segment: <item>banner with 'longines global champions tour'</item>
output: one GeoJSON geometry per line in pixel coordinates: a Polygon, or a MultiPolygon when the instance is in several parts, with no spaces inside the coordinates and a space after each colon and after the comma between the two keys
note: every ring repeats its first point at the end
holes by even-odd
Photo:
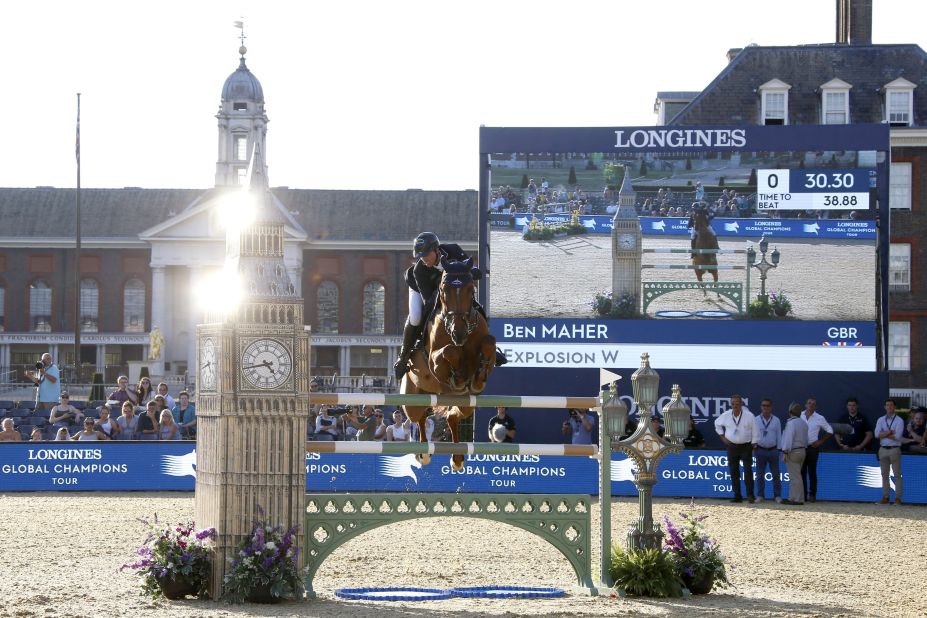
{"type": "MultiPolygon", "coordinates": [[[[507,493],[556,493],[597,494],[597,461],[582,457],[497,456],[469,455],[462,473],[451,472],[447,456],[434,456],[431,464],[422,467],[412,455],[370,455],[306,453],[307,491],[357,491],[507,493]]],[[[77,443],[0,443],[0,491],[47,491],[51,490],[112,491],[194,490],[196,473],[195,442],[137,443],[116,442],[88,445],[77,443]]],[[[732,494],[725,453],[717,450],[688,450],[661,461],[655,495],[667,497],[727,498],[732,494]]],[[[881,498],[881,472],[875,454],[822,453],[818,466],[819,487],[818,499],[869,502],[881,498]]],[[[905,455],[903,459],[904,501],[910,503],[927,503],[927,456],[905,455]]],[[[613,496],[636,496],[631,463],[624,455],[615,454],[612,463],[613,496]]],[[[782,495],[787,497],[789,478],[782,466],[782,495]]],[[[772,478],[767,472],[766,495],[772,497],[772,478]]]]}

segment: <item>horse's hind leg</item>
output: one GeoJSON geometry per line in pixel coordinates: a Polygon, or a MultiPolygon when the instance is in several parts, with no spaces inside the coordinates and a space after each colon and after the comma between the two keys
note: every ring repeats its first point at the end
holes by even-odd
{"type": "MultiPolygon", "coordinates": [[[[447,418],[448,427],[451,434],[451,440],[454,444],[458,442],[458,426],[461,421],[472,416],[474,408],[460,408],[455,406],[448,409],[447,418]]],[[[453,470],[458,472],[462,470],[464,466],[464,455],[455,454],[451,456],[451,466],[453,470]]]]}

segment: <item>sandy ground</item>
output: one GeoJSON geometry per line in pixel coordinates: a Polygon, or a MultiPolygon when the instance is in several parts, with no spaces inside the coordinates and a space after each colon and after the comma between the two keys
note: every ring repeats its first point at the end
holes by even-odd
{"type": "MultiPolygon", "coordinates": [[[[539,316],[593,318],[592,303],[595,294],[610,291],[612,284],[611,236],[594,234],[567,237],[541,242],[524,242],[520,232],[493,229],[491,233],[491,312],[494,316],[514,318],[539,316]]],[[[784,292],[792,302],[794,318],[806,320],[848,320],[871,321],[875,319],[875,251],[871,241],[823,239],[819,241],[779,238],[770,241],[770,252],[777,247],[781,253],[780,265],[768,273],[767,292],[784,292]]],[[[723,297],[698,291],[679,291],[657,298],[648,308],[649,316],[660,310],[683,310],[687,311],[722,310],[736,313],[736,305],[723,297]]],[[[692,270],[643,269],[642,281],[696,281],[692,270]]],[[[689,237],[643,237],[643,248],[689,248],[689,237]]],[[[691,264],[688,254],[643,254],[643,264],[691,264]]],[[[745,282],[745,271],[720,270],[719,281],[745,282]]],[[[746,256],[741,254],[719,255],[719,264],[746,265],[746,256]]],[[[722,249],[744,249],[746,240],[721,237],[719,243],[722,249]]],[[[760,273],[755,267],[751,274],[751,300],[760,293],[760,273]]],[[[758,252],[758,238],[750,238],[758,252]]]]}
{"type": "MultiPolygon", "coordinates": [[[[573,587],[574,575],[566,560],[552,547],[531,534],[500,523],[447,519],[426,519],[374,530],[339,548],[321,567],[315,586],[321,598],[305,602],[288,601],[276,606],[229,606],[208,601],[151,601],[141,596],[138,577],[117,570],[130,557],[145,533],[134,518],[157,512],[161,520],[180,521],[193,517],[193,497],[186,493],[107,493],[63,494],[6,494],[0,497],[0,521],[4,521],[0,558],[0,616],[39,617],[156,616],[160,617],[335,616],[423,617],[438,614],[452,616],[608,616],[638,614],[662,616],[926,616],[927,602],[923,584],[927,560],[927,507],[837,503],[819,503],[796,509],[768,503],[750,506],[703,500],[696,505],[709,515],[706,523],[736,567],[730,576],[736,587],[696,598],[667,600],[572,596],[547,600],[506,600],[460,599],[420,602],[341,601],[332,594],[337,587],[384,586],[451,587],[495,584],[573,587]]],[[[620,539],[636,514],[636,499],[613,500],[614,535],[620,539]]],[[[656,499],[653,514],[674,516],[688,504],[683,500],[656,499]]]]}

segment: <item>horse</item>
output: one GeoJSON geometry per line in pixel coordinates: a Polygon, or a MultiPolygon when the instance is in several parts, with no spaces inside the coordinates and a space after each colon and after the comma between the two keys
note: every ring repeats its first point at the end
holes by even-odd
{"type": "MultiPolygon", "coordinates": [[[[489,332],[488,323],[476,304],[475,286],[471,272],[472,258],[459,262],[442,258],[441,264],[444,270],[438,290],[434,308],[425,329],[425,346],[414,351],[410,357],[410,367],[400,382],[400,394],[425,394],[476,395],[482,392],[495,365],[496,340],[489,332]]],[[[474,407],[454,407],[446,411],[445,416],[453,443],[458,441],[458,424],[473,415],[474,407]]],[[[425,425],[430,406],[403,405],[406,415],[419,426],[419,441],[426,442],[425,425]]],[[[451,464],[455,471],[463,468],[464,455],[452,455],[451,464]]],[[[430,463],[430,456],[426,454],[416,456],[422,464],[430,463]]]]}
{"type": "MultiPolygon", "coordinates": [[[[719,249],[719,244],[716,236],[709,224],[708,215],[704,210],[698,210],[692,214],[692,226],[697,233],[693,243],[693,249],[719,249]]],[[[696,277],[701,284],[703,274],[708,271],[716,284],[718,280],[718,269],[699,269],[698,266],[712,265],[717,267],[717,253],[702,253],[698,251],[693,251],[691,259],[696,277]]],[[[703,287],[703,294],[706,292],[703,287]]]]}

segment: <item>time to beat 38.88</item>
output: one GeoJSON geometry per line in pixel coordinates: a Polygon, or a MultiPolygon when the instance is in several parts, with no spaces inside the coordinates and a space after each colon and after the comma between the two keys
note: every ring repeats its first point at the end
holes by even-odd
{"type": "Polygon", "coordinates": [[[875,170],[861,169],[842,170],[826,169],[777,169],[773,170],[757,170],[756,211],[781,210],[869,210],[870,173],[875,170]]]}

